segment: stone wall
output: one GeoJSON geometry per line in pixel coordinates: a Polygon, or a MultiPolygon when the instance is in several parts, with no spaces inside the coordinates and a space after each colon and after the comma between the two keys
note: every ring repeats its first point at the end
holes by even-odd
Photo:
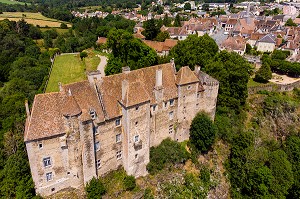
{"type": "Polygon", "coordinates": [[[248,87],[248,94],[254,94],[258,92],[259,91],[271,91],[280,92],[287,91],[291,91],[295,88],[300,88],[300,81],[296,81],[296,82],[288,84],[270,84],[258,86],[248,87]]]}

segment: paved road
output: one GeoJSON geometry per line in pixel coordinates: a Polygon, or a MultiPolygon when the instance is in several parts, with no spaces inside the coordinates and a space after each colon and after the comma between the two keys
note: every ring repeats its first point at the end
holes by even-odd
{"type": "Polygon", "coordinates": [[[101,73],[101,76],[105,76],[105,74],[104,70],[107,63],[107,57],[105,56],[98,55],[98,56],[101,60],[97,68],[97,71],[98,69],[101,73]]]}

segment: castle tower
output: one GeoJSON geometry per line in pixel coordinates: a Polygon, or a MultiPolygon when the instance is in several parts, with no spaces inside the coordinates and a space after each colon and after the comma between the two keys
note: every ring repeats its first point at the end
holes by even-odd
{"type": "Polygon", "coordinates": [[[122,107],[122,113],[123,117],[122,119],[124,136],[123,149],[123,165],[127,173],[136,177],[140,176],[144,176],[147,174],[146,167],[149,161],[150,137],[150,98],[144,88],[141,82],[133,82],[129,83],[126,79],[122,81],[122,99],[120,103],[122,107]]]}

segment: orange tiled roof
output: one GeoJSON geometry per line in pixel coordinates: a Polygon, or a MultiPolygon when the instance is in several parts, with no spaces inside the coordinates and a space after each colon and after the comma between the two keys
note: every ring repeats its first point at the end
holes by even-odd
{"type": "Polygon", "coordinates": [[[178,72],[176,80],[176,84],[178,85],[182,85],[195,82],[199,82],[199,80],[196,76],[191,70],[188,66],[184,66],[186,67],[182,67],[178,72]]]}

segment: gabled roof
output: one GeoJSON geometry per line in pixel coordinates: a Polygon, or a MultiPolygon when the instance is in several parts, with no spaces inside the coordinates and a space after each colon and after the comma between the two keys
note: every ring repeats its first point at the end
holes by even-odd
{"type": "Polygon", "coordinates": [[[150,97],[146,90],[141,82],[132,82],[128,83],[126,79],[122,81],[126,81],[127,87],[125,92],[124,99],[120,99],[122,100],[120,101],[124,106],[128,107],[145,102],[150,100],[150,97]],[[138,92],[138,96],[137,94],[138,92]]]}
{"type": "Polygon", "coordinates": [[[199,82],[199,80],[196,76],[194,72],[192,71],[191,70],[188,66],[184,66],[186,67],[182,67],[178,72],[176,76],[176,83],[177,85],[181,85],[197,82],[199,82]]]}
{"type": "Polygon", "coordinates": [[[276,44],[276,36],[273,34],[268,34],[266,35],[257,41],[260,42],[268,43],[272,43],[276,44]]]}

